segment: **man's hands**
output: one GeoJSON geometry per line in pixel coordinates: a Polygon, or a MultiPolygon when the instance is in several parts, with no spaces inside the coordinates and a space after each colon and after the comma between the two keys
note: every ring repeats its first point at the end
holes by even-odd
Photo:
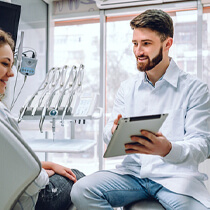
{"type": "Polygon", "coordinates": [[[138,153],[145,154],[158,155],[163,157],[167,155],[171,150],[172,146],[170,141],[167,140],[165,136],[163,136],[161,132],[154,134],[148,131],[144,131],[146,130],[142,131],[141,130],[141,134],[148,139],[145,139],[138,136],[131,136],[131,140],[135,143],[137,143],[138,144],[133,144],[131,143],[125,144],[125,150],[127,154],[138,153]]]}
{"type": "Polygon", "coordinates": [[[43,167],[46,171],[49,177],[55,174],[56,173],[60,175],[64,176],[75,182],[78,180],[76,180],[76,176],[71,170],[71,169],[58,164],[51,162],[46,161],[42,162],[42,169],[43,167]]]}
{"type": "Polygon", "coordinates": [[[113,134],[117,126],[119,119],[123,117],[122,116],[120,113],[118,116],[114,121],[114,122],[113,126],[111,130],[112,134],[113,134]]]}
{"type": "MultiPolygon", "coordinates": [[[[171,151],[172,147],[171,142],[167,140],[165,136],[163,136],[161,132],[154,134],[148,131],[142,130],[141,132],[142,136],[146,137],[147,138],[142,138],[139,136],[131,136],[132,143],[125,144],[125,150],[127,154],[139,153],[143,154],[147,154],[158,155],[163,157],[165,156],[171,151]]],[[[112,134],[113,134],[117,126],[119,119],[123,117],[122,116],[120,113],[115,120],[113,126],[111,130],[112,134]]]]}

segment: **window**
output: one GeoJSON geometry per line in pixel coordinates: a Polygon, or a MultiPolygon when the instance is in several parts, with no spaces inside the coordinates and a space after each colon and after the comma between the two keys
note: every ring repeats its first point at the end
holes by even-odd
{"type": "MultiPolygon", "coordinates": [[[[54,66],[63,67],[61,66],[68,65],[70,66],[75,65],[78,67],[81,63],[85,66],[84,73],[84,77],[83,82],[82,89],[84,93],[92,93],[90,92],[99,93],[99,68],[100,70],[99,61],[99,51],[100,47],[99,45],[100,41],[99,30],[99,20],[90,20],[79,21],[70,21],[64,24],[64,22],[55,22],[56,27],[54,29],[54,66]]],[[[85,172],[86,174],[91,173],[98,170],[98,166],[97,145],[93,147],[82,153],[54,153],[51,157],[53,161],[58,162],[69,165],[69,167],[78,169],[85,172]]],[[[98,136],[99,124],[98,120],[86,120],[84,125],[82,121],[79,125],[78,122],[75,125],[75,139],[89,139],[93,140],[98,141],[98,136]]],[[[57,135],[59,139],[62,135],[66,139],[70,139],[71,131],[70,124],[67,119],[63,128],[57,123],[58,125],[56,129],[60,129],[59,130],[57,135]]]]}
{"type": "Polygon", "coordinates": [[[190,10],[188,11],[178,11],[174,13],[172,13],[173,15],[171,16],[173,20],[174,24],[174,42],[170,50],[169,54],[177,63],[180,68],[185,71],[196,76],[197,74],[197,10],[190,10]]]}
{"type": "MultiPolygon", "coordinates": [[[[120,85],[120,83],[133,75],[138,73],[136,66],[136,60],[133,54],[132,49],[132,38],[133,32],[130,26],[130,20],[137,15],[122,16],[118,16],[107,18],[107,57],[106,98],[106,116],[107,120],[108,120],[112,111],[115,95],[120,85]]],[[[177,63],[179,67],[185,71],[195,75],[197,74],[197,46],[196,48],[197,40],[196,34],[197,16],[197,10],[190,10],[188,11],[183,11],[169,12],[173,20],[174,24],[174,42],[170,50],[169,54],[177,63]]],[[[123,157],[116,157],[118,158],[106,159],[105,164],[105,169],[113,168],[115,164],[121,161],[123,157]]]]}
{"type": "Polygon", "coordinates": [[[83,86],[83,91],[87,92],[88,91],[98,91],[99,87],[99,41],[100,43],[99,36],[99,23],[91,23],[89,24],[70,25],[64,26],[58,26],[54,28],[54,66],[62,67],[63,65],[67,65],[71,66],[74,65],[78,66],[82,63],[85,67],[84,79],[83,86]]]}
{"type": "Polygon", "coordinates": [[[202,75],[203,81],[208,84],[209,90],[210,88],[210,21],[209,23],[210,17],[210,7],[206,7],[208,8],[204,8],[203,21],[202,28],[203,26],[203,38],[202,36],[203,42],[203,48],[202,52],[203,60],[203,64],[202,71],[203,69],[202,75]]]}
{"type": "MultiPolygon", "coordinates": [[[[87,70],[85,74],[84,81],[83,91],[87,89],[91,91],[99,91],[99,58],[99,44],[100,40],[99,27],[100,27],[99,20],[87,20],[79,19],[81,20],[64,21],[55,23],[56,26],[54,32],[54,42],[55,52],[54,57],[55,65],[60,66],[66,64],[71,61],[73,64],[84,63],[87,70]]],[[[114,101],[115,95],[120,85],[120,83],[138,72],[136,68],[136,61],[132,51],[132,36],[133,32],[130,27],[130,20],[138,14],[120,15],[114,14],[106,17],[106,53],[106,76],[105,80],[106,88],[106,111],[105,116],[107,121],[111,113],[114,101]]],[[[197,44],[198,40],[197,33],[198,20],[197,19],[198,12],[196,8],[171,10],[167,11],[172,18],[174,23],[174,42],[169,52],[169,54],[175,61],[181,69],[193,75],[197,76],[197,59],[198,55],[197,44]]],[[[203,74],[203,79],[210,84],[210,72],[208,68],[209,57],[208,48],[208,24],[210,9],[206,9],[203,18],[203,74]]],[[[123,157],[117,157],[119,158],[105,159],[105,169],[113,168],[115,164],[120,162],[123,157]]],[[[88,129],[93,130],[93,125],[87,126],[80,126],[77,131],[77,135],[81,137],[84,135],[80,133],[88,129]]],[[[90,134],[94,136],[94,131],[90,134]]],[[[96,139],[98,134],[95,135],[96,139]]]]}

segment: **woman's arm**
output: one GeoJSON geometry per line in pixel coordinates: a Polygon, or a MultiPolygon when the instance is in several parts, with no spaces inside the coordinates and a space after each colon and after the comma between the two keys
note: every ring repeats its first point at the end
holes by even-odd
{"type": "Polygon", "coordinates": [[[78,180],[76,180],[76,176],[71,170],[71,169],[55,163],[47,161],[42,161],[41,164],[42,164],[42,168],[45,169],[48,174],[48,176],[52,176],[55,172],[56,173],[60,175],[64,176],[75,182],[78,180]]]}

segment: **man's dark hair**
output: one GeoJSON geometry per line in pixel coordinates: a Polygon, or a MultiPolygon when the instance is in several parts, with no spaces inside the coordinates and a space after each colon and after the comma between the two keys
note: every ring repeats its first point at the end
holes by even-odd
{"type": "Polygon", "coordinates": [[[166,40],[168,37],[172,37],[173,39],[174,30],[173,25],[173,21],[171,17],[165,12],[161,10],[153,9],[151,10],[147,10],[134,18],[135,19],[131,20],[130,25],[132,29],[139,28],[148,28],[158,33],[162,42],[166,40]]]}
{"type": "Polygon", "coordinates": [[[14,53],[14,40],[13,40],[11,35],[0,29],[0,47],[5,45],[8,44],[14,53]]]}

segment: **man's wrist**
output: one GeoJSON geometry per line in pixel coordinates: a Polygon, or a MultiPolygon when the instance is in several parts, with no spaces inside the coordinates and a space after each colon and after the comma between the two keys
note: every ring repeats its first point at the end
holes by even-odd
{"type": "Polygon", "coordinates": [[[167,152],[161,157],[163,157],[167,156],[170,152],[172,148],[172,145],[170,141],[169,140],[167,148],[167,152]]]}
{"type": "Polygon", "coordinates": [[[183,161],[183,157],[182,157],[183,155],[182,146],[179,144],[175,142],[171,142],[172,147],[170,151],[166,156],[162,157],[163,161],[173,163],[179,163],[183,161]]]}

